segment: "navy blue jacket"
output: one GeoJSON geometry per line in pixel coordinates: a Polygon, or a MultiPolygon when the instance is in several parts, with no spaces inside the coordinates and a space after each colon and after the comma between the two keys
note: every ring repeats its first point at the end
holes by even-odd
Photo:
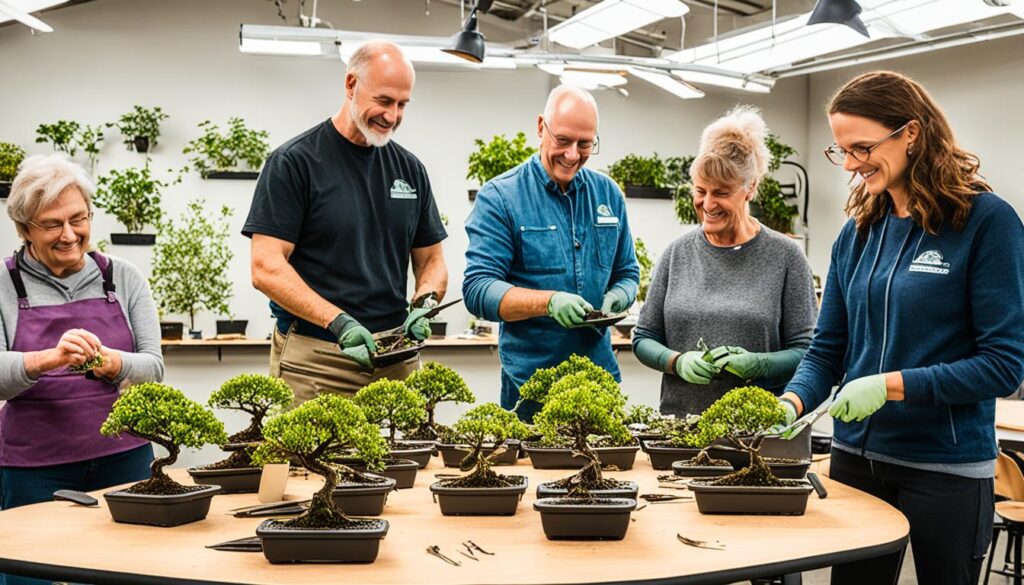
{"type": "Polygon", "coordinates": [[[905,389],[904,401],[891,401],[862,422],[835,422],[834,439],[847,446],[908,461],[932,463],[968,463],[995,459],[997,453],[994,431],[995,398],[1012,394],[1024,378],[1024,227],[1015,209],[993,193],[982,193],[975,197],[965,230],[959,232],[944,225],[936,236],[929,234],[911,220],[890,215],[871,227],[867,238],[859,237],[853,220],[848,221],[834,244],[821,311],[812,344],[787,389],[799,395],[807,412],[826,399],[834,384],[878,373],[902,371],[905,389]]]}

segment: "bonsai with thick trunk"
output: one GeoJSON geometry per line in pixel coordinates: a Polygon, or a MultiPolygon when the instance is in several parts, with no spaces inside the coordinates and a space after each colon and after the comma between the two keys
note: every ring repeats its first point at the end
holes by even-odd
{"type": "Polygon", "coordinates": [[[258,442],[262,440],[262,427],[264,418],[273,410],[284,408],[292,402],[292,391],[283,379],[264,375],[252,374],[242,374],[229,379],[217,390],[213,392],[208,400],[208,405],[212,408],[218,408],[238,410],[251,415],[251,422],[247,428],[228,437],[228,443],[258,442]]]}
{"type": "Polygon", "coordinates": [[[504,451],[503,443],[506,439],[513,438],[523,439],[532,431],[514,414],[493,403],[488,403],[476,407],[466,412],[451,428],[451,434],[456,441],[469,445],[469,450],[460,467],[464,471],[471,471],[466,476],[441,482],[446,487],[509,487],[520,483],[492,470],[492,459],[504,451]],[[489,455],[484,454],[485,444],[493,444],[497,448],[489,455]]]}
{"type": "Polygon", "coordinates": [[[385,378],[371,383],[358,391],[353,398],[354,403],[361,408],[367,421],[388,431],[388,446],[395,447],[398,431],[411,431],[426,420],[425,401],[420,395],[413,391],[403,382],[385,378]]]}
{"type": "Polygon", "coordinates": [[[405,379],[405,384],[412,390],[421,396],[425,400],[426,421],[417,428],[406,435],[407,438],[416,439],[434,440],[439,438],[444,426],[435,422],[435,408],[441,402],[470,403],[475,402],[475,397],[459,374],[451,368],[436,362],[427,362],[421,369],[414,372],[405,379]]]}

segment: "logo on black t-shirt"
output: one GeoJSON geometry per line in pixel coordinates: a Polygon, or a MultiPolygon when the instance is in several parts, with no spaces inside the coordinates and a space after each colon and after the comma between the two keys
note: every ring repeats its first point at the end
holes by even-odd
{"type": "Polygon", "coordinates": [[[416,190],[405,181],[401,179],[396,179],[393,184],[390,191],[391,198],[404,199],[416,199],[417,195],[416,190]]]}

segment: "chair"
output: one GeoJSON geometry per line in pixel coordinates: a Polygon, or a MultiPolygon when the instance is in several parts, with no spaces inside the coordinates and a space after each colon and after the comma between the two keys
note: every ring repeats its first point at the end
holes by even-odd
{"type": "Polygon", "coordinates": [[[1014,585],[1022,585],[1022,536],[1024,536],[1024,474],[1021,470],[1021,465],[1024,461],[1018,453],[1001,451],[998,456],[995,472],[995,495],[1006,499],[995,503],[995,510],[1002,523],[994,526],[993,535],[984,584],[987,585],[992,572],[1013,578],[1014,585]],[[999,535],[1004,529],[1007,533],[1008,541],[1002,569],[992,570],[992,563],[999,535]]]}

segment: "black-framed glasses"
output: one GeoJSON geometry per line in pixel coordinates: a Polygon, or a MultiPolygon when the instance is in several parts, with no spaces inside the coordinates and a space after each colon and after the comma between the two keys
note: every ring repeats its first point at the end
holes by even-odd
{"type": "Polygon", "coordinates": [[[61,221],[47,221],[40,224],[28,219],[27,223],[46,232],[55,232],[63,230],[66,223],[74,228],[83,226],[93,218],[93,211],[86,214],[74,217],[61,221]]]}
{"type": "Polygon", "coordinates": [[[824,150],[826,158],[833,164],[839,166],[843,165],[846,156],[850,155],[859,162],[866,163],[868,160],[872,151],[885,142],[902,131],[909,125],[910,120],[902,126],[876,142],[868,146],[854,146],[848,151],[840,147],[834,143],[824,150]]]}
{"type": "Polygon", "coordinates": [[[593,141],[585,140],[574,141],[567,137],[554,134],[547,125],[545,120],[542,119],[542,124],[544,128],[553,139],[556,145],[560,148],[569,148],[574,142],[579,152],[585,154],[598,154],[600,144],[599,135],[596,135],[593,141]]]}

